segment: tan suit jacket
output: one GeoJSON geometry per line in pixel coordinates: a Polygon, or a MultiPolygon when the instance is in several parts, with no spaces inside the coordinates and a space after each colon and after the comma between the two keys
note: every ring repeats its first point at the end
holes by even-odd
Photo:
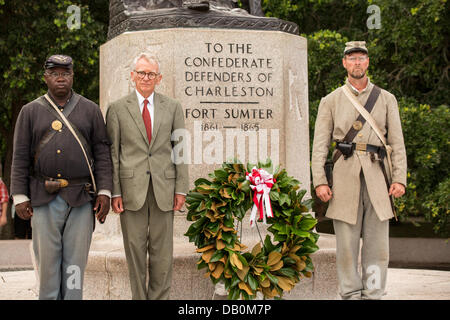
{"type": "MultiPolygon", "coordinates": [[[[330,201],[326,216],[333,219],[337,219],[352,224],[356,224],[360,190],[360,172],[363,171],[372,205],[381,221],[389,219],[393,217],[388,191],[382,171],[378,162],[372,162],[369,154],[356,150],[352,156],[345,160],[343,156],[335,163],[333,173],[333,185],[332,189],[333,195],[330,201]]],[[[358,111],[353,106],[340,87],[322,99],[319,106],[315,127],[312,157],[312,174],[314,187],[327,184],[324,167],[331,141],[342,140],[359,115],[358,111]]],[[[393,95],[382,89],[379,97],[371,113],[383,135],[387,138],[387,144],[393,148],[392,159],[393,173],[389,172],[389,168],[385,158],[385,165],[391,182],[397,182],[406,186],[407,165],[406,154],[397,102],[393,95]]],[[[383,145],[367,121],[352,142],[359,143],[365,143],[379,146],[383,145]]],[[[369,81],[368,85],[364,91],[359,94],[347,81],[345,85],[349,86],[361,104],[364,105],[374,85],[369,81]]]]}
{"type": "Polygon", "coordinates": [[[188,171],[187,164],[174,165],[171,156],[174,144],[171,140],[172,131],[184,128],[184,118],[182,108],[179,102],[161,94],[155,93],[154,98],[154,120],[151,143],[149,144],[145,127],[135,91],[111,104],[107,111],[106,119],[108,135],[112,143],[111,150],[113,169],[113,195],[122,195],[125,210],[137,211],[142,207],[146,198],[150,180],[152,183],[157,204],[162,211],[169,211],[173,209],[174,193],[188,193],[188,171]]]}

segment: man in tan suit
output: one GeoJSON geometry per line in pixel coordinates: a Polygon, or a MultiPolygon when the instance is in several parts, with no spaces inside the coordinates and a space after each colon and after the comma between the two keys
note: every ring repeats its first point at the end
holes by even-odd
{"type": "Polygon", "coordinates": [[[316,121],[312,157],[312,170],[313,182],[317,196],[329,205],[326,216],[333,220],[337,244],[337,269],[340,293],[343,299],[359,298],[368,299],[380,299],[384,293],[389,256],[389,219],[394,216],[389,196],[399,197],[405,194],[407,161],[397,102],[394,96],[381,88],[371,113],[379,129],[386,139],[388,146],[392,147],[392,172],[390,172],[386,157],[386,150],[370,124],[357,121],[359,113],[344,92],[344,87],[348,86],[353,96],[364,106],[375,87],[366,75],[369,64],[368,51],[363,41],[347,42],[342,63],[348,74],[345,85],[335,90],[321,100],[316,121]],[[340,156],[335,163],[332,175],[333,184],[331,188],[328,184],[324,168],[330,145],[334,140],[339,148],[350,146],[350,155],[340,156]],[[358,272],[358,262],[360,235],[362,235],[363,243],[361,256],[362,270],[362,278],[358,272]],[[356,131],[351,141],[343,141],[352,126],[356,131]],[[386,168],[383,174],[382,165],[386,168]]]}
{"type": "Polygon", "coordinates": [[[120,213],[120,218],[129,273],[133,299],[168,299],[172,276],[173,238],[173,211],[181,209],[185,201],[185,196],[188,191],[188,177],[187,164],[174,164],[171,157],[175,143],[171,139],[173,131],[184,128],[184,117],[180,103],[153,90],[162,80],[158,59],[144,53],[136,57],[132,66],[131,77],[136,89],[128,95],[111,104],[108,109],[106,118],[108,134],[112,143],[111,152],[113,167],[113,188],[112,207],[115,213],[120,213]],[[147,265],[147,250],[149,255],[149,261],[147,265]],[[149,276],[147,285],[147,267],[149,276]]]}

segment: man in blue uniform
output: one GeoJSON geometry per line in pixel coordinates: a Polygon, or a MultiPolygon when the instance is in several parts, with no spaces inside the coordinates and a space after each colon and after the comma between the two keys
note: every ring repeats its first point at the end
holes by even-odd
{"type": "Polygon", "coordinates": [[[15,126],[13,159],[11,181],[11,190],[17,215],[26,220],[31,218],[33,245],[38,267],[40,287],[39,299],[82,299],[82,291],[83,277],[95,222],[94,210],[99,221],[103,223],[109,211],[112,186],[112,169],[109,146],[105,124],[100,109],[96,104],[73,91],[73,64],[71,56],[53,55],[44,64],[44,78],[48,88],[48,96],[69,121],[83,145],[97,186],[98,193],[93,195],[93,184],[88,163],[78,142],[48,101],[42,96],[24,106],[21,110],[15,126]]]}

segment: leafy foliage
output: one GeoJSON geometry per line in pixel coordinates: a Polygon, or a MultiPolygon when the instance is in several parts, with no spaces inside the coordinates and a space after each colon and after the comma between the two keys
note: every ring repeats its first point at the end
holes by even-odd
{"type": "MultiPolygon", "coordinates": [[[[0,121],[1,145],[3,145],[3,153],[13,145],[6,144],[5,138],[13,131],[16,118],[22,106],[38,97],[47,90],[43,79],[43,65],[46,58],[51,55],[58,53],[70,55],[74,60],[74,90],[83,95],[95,101],[99,99],[98,86],[99,77],[98,73],[99,47],[106,39],[107,24],[96,21],[92,16],[89,6],[66,0],[57,0],[49,2],[24,2],[12,1],[0,2],[0,15],[2,22],[0,29],[0,58],[2,62],[0,66],[0,75],[3,79],[0,83],[0,93],[2,97],[0,104],[0,121]],[[76,5],[80,7],[81,19],[81,25],[79,29],[69,29],[67,23],[71,15],[66,9],[71,5],[76,5]]],[[[105,6],[107,11],[108,1],[103,1],[105,6]]]]}
{"type": "Polygon", "coordinates": [[[444,234],[450,235],[448,219],[449,212],[448,207],[448,189],[444,188],[449,185],[450,155],[450,133],[447,126],[450,121],[450,112],[448,106],[443,105],[433,109],[429,105],[417,103],[414,99],[401,99],[399,103],[408,161],[408,184],[405,196],[396,200],[399,215],[404,221],[408,215],[424,215],[428,220],[433,222],[435,231],[444,234]]]}
{"type": "MultiPolygon", "coordinates": [[[[244,252],[246,246],[240,242],[235,227],[235,220],[242,221],[246,213],[252,206],[252,193],[249,182],[246,178],[246,168],[241,163],[223,163],[221,168],[208,175],[212,180],[201,178],[195,182],[195,187],[187,196],[188,211],[187,220],[193,221],[185,235],[198,247],[197,252],[202,254],[198,262],[198,269],[207,268],[206,276],[210,277],[213,283],[224,282],[230,299],[254,299],[259,290],[266,298],[272,298],[292,289],[302,276],[310,277],[314,269],[310,255],[318,249],[316,243],[319,236],[310,230],[318,223],[308,212],[310,208],[310,201],[303,201],[306,190],[299,190],[299,182],[293,178],[288,176],[285,170],[276,169],[274,175],[275,183],[271,189],[270,196],[274,217],[266,219],[269,225],[268,229],[273,235],[273,243],[270,236],[266,236],[264,243],[258,243],[250,252],[244,252]]],[[[272,172],[271,161],[265,164],[258,163],[258,167],[272,172]]],[[[252,165],[247,164],[247,172],[251,171],[252,165]]]]}
{"type": "Polygon", "coordinates": [[[449,76],[449,46],[448,42],[450,25],[448,1],[444,0],[369,0],[365,1],[357,0],[263,0],[263,9],[267,16],[272,16],[297,23],[302,34],[308,41],[309,67],[313,69],[309,74],[309,84],[315,86],[324,79],[328,79],[326,84],[318,89],[310,90],[310,101],[314,101],[328,94],[330,87],[337,87],[345,75],[343,68],[341,74],[336,73],[336,67],[340,68],[340,60],[335,57],[342,57],[344,39],[367,41],[370,57],[369,72],[374,83],[386,88],[398,97],[402,96],[413,97],[424,104],[439,105],[447,103],[449,76]],[[367,11],[368,5],[377,5],[380,9],[381,29],[368,29],[366,22],[370,15],[367,11]],[[320,75],[315,71],[321,69],[320,75]],[[334,78],[334,85],[330,84],[334,78]],[[316,42],[319,50],[315,46],[316,42]]]}

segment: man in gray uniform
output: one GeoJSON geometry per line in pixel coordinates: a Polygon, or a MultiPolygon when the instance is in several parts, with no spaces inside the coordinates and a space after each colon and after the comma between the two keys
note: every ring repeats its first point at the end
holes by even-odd
{"type": "Polygon", "coordinates": [[[368,52],[364,41],[347,42],[342,63],[348,74],[345,85],[335,90],[321,100],[316,121],[312,157],[312,170],[313,182],[317,196],[324,202],[330,201],[326,216],[333,220],[337,244],[337,268],[340,293],[343,299],[357,298],[370,299],[380,299],[384,293],[389,257],[389,220],[394,214],[390,196],[399,197],[405,193],[407,164],[403,137],[397,102],[393,95],[371,83],[366,74],[369,64],[368,52]],[[387,150],[371,125],[362,117],[349,98],[357,101],[368,110],[371,104],[370,114],[374,120],[389,149],[392,148],[392,173],[387,158],[387,150]],[[332,187],[327,179],[324,167],[332,140],[336,142],[337,148],[333,155],[332,187]],[[358,272],[358,261],[360,237],[361,233],[363,241],[361,258],[362,266],[362,278],[358,272]]]}
{"type": "Polygon", "coordinates": [[[40,282],[39,299],[82,299],[82,291],[83,277],[95,222],[94,210],[99,221],[103,223],[109,211],[112,186],[112,167],[108,140],[104,120],[100,110],[96,104],[73,91],[73,64],[70,56],[54,55],[47,59],[44,66],[44,78],[48,88],[48,96],[67,118],[83,145],[90,163],[98,190],[97,195],[93,194],[93,183],[87,161],[79,144],[62,119],[48,101],[42,96],[24,106],[21,110],[15,126],[13,158],[11,180],[11,190],[17,215],[26,220],[31,218],[33,246],[37,262],[40,282]]]}

